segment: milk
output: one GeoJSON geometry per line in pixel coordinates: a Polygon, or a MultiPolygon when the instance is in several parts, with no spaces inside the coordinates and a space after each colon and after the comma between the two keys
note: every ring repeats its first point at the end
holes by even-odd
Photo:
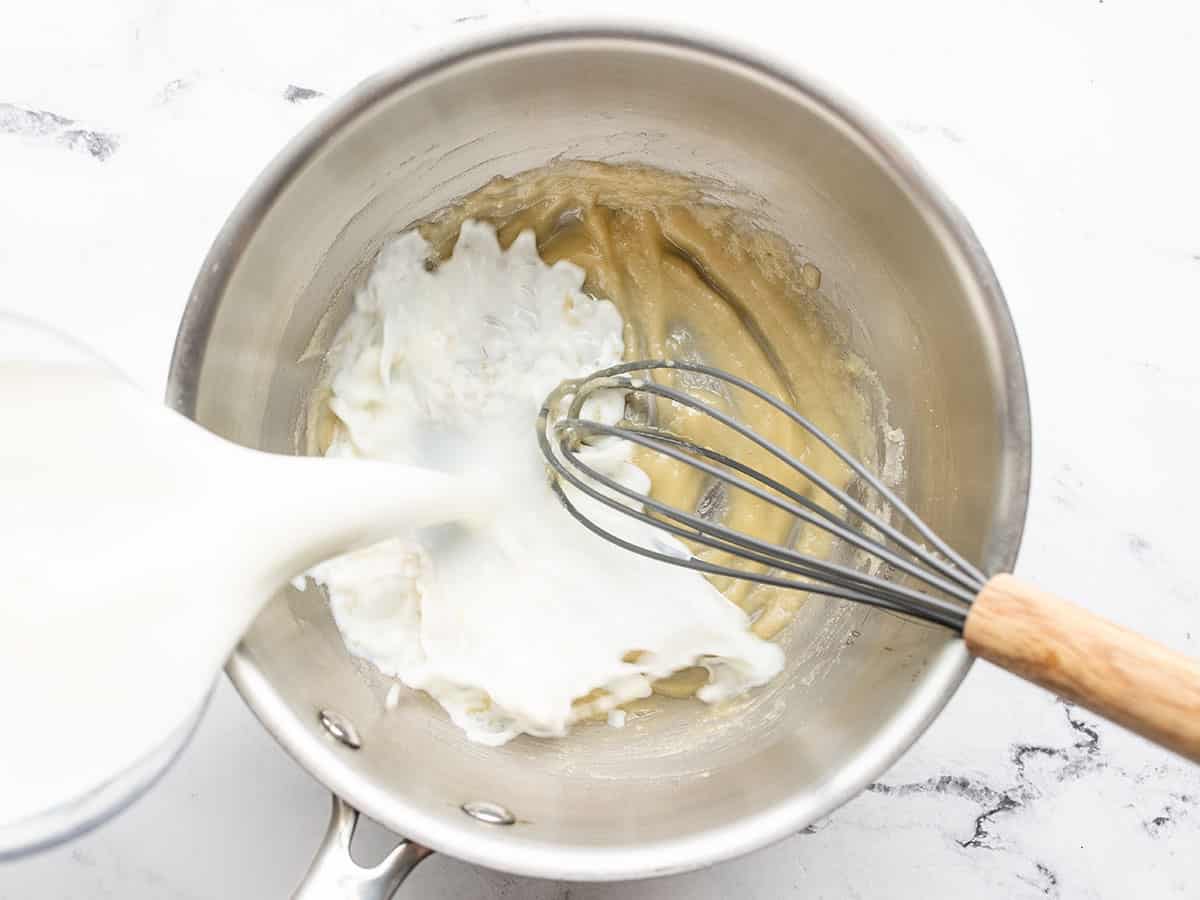
{"type": "MultiPolygon", "coordinates": [[[[573,521],[550,488],[534,431],[540,403],[561,382],[620,361],[624,322],[613,305],[583,292],[584,272],[570,263],[544,264],[530,231],[502,250],[490,225],[466,222],[452,257],[432,272],[424,265],[431,248],[414,232],[386,244],[330,352],[330,408],[339,423],[325,459],[264,454],[222,440],[135,389],[117,371],[64,338],[0,316],[0,407],[6,422],[0,449],[0,505],[7,519],[0,559],[0,711],[21,733],[0,742],[0,824],[15,822],[69,801],[120,773],[159,746],[195,712],[231,650],[263,604],[285,583],[306,571],[329,592],[332,614],[349,650],[410,687],[433,695],[470,740],[496,746],[523,734],[561,738],[580,720],[598,717],[622,725],[621,703],[650,695],[654,681],[697,664],[710,672],[698,699],[716,703],[766,683],[783,668],[782,650],[752,633],[748,617],[699,573],[641,558],[603,540],[573,521]]],[[[650,479],[623,442],[607,440],[583,448],[590,465],[633,490],[650,491],[650,479]]],[[[596,522],[631,541],[688,556],[681,543],[581,495],[572,500],[596,522]]],[[[612,424],[623,416],[624,394],[610,391],[589,400],[584,414],[612,424]]]]}

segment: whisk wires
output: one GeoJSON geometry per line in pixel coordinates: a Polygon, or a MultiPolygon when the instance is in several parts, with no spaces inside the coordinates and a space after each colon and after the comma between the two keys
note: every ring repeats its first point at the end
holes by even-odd
{"type": "Polygon", "coordinates": [[[560,385],[544,402],[537,423],[539,446],[554,475],[550,484],[573,517],[597,535],[639,555],[706,573],[851,600],[918,617],[961,631],[971,602],[987,577],[946,543],[879,478],[800,413],[761,388],[733,374],[701,364],[678,361],[646,360],[617,365],[560,385]],[[735,530],[715,520],[668,504],[631,488],[591,466],[577,452],[583,444],[600,437],[618,438],[692,467],[850,545],[910,579],[908,585],[735,530]],[[825,446],[886,504],[921,540],[917,541],[795,457],[742,422],[695,395],[637,375],[663,369],[691,373],[735,387],[768,404],[825,446]],[[627,421],[612,425],[581,417],[585,401],[596,392],[608,389],[657,396],[708,416],[775,457],[846,511],[840,516],[801,491],[730,456],[666,430],[627,421]],[[573,502],[562,481],[601,504],[681,539],[762,565],[762,570],[744,570],[690,555],[677,555],[627,540],[604,527],[573,502]],[[571,400],[564,416],[552,420],[568,396],[571,400]],[[855,517],[868,527],[856,526],[849,516],[855,517]]]}

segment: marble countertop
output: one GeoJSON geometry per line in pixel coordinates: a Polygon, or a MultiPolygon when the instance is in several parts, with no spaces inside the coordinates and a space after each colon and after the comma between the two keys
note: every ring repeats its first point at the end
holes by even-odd
{"type": "MultiPolygon", "coordinates": [[[[694,22],[789,57],[849,94],[890,125],[963,209],[984,242],[1007,292],[1027,362],[1035,434],[1033,498],[1018,571],[1192,655],[1200,655],[1200,583],[1191,513],[1200,503],[1194,470],[1200,427],[1200,179],[1195,87],[1200,81],[1200,10],[1192,3],[1145,5],[1121,0],[973,5],[947,2],[797,4],[784,16],[775,3],[745,0],[700,16],[695,5],[660,3],[656,16],[694,22]]],[[[410,51],[503,22],[590,11],[583,2],[458,0],[424,5],[358,0],[329,3],[137,0],[90,3],[43,0],[6,11],[0,35],[0,306],[38,316],[92,343],[156,393],[163,388],[175,328],[199,262],[226,215],[270,156],[332,96],[410,51]]],[[[1200,896],[1200,769],[980,663],[927,735],[878,783],[823,822],[750,857],[684,876],[620,885],[568,885],[511,877],[436,856],[417,870],[399,896],[572,898],[765,897],[1180,898],[1200,896]]],[[[260,898],[285,896],[304,869],[326,823],[328,795],[277,748],[223,679],[206,719],[186,754],[150,795],[115,821],[68,846],[0,868],[0,898],[260,898]]],[[[603,12],[636,15],[647,4],[610,0],[603,12]]]]}

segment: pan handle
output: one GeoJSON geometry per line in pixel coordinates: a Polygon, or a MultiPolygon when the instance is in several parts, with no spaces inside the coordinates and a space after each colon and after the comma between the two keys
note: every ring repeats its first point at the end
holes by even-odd
{"type": "Polygon", "coordinates": [[[433,852],[429,848],[404,839],[377,865],[370,868],[359,866],[353,859],[349,849],[360,813],[335,794],[332,799],[332,812],[326,833],[306,874],[292,895],[293,900],[389,900],[415,866],[433,852]]]}

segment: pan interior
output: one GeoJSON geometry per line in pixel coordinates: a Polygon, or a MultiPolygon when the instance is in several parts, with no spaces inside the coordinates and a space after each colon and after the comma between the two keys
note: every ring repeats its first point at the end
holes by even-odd
{"type": "MultiPolygon", "coordinates": [[[[906,434],[906,500],[951,544],[989,569],[1012,564],[1027,494],[1028,439],[1023,380],[1011,327],[985,262],[908,171],[817,95],[729,57],[682,43],[627,35],[574,33],[475,49],[417,73],[383,75],[338,105],[279,159],[254,189],[214,250],[227,267],[218,277],[201,275],[193,301],[212,319],[206,340],[185,321],[172,372],[172,400],[212,430],[242,444],[295,453],[306,404],[319,376],[322,354],[383,239],[489,181],[566,158],[650,165],[727,186],[727,197],[821,266],[823,301],[851,350],[866,360],[884,388],[887,420],[906,434]]],[[[248,701],[285,746],[322,781],[387,826],[455,855],[504,869],[557,877],[630,877],[691,867],[751,849],[806,825],[863,787],[919,734],[966,672],[966,651],[943,629],[838,602],[811,599],[790,630],[787,671],[731,714],[683,701],[622,730],[591,726],[560,742],[521,738],[499,749],[469,744],[429,698],[407,692],[395,710],[384,707],[390,682],[346,653],[319,591],[286,589],[272,600],[235,653],[229,671],[248,701]],[[354,723],[363,747],[353,752],[333,742],[317,722],[320,710],[332,710],[354,723]],[[482,825],[459,810],[474,800],[500,803],[518,818],[512,827],[482,825]]]]}

